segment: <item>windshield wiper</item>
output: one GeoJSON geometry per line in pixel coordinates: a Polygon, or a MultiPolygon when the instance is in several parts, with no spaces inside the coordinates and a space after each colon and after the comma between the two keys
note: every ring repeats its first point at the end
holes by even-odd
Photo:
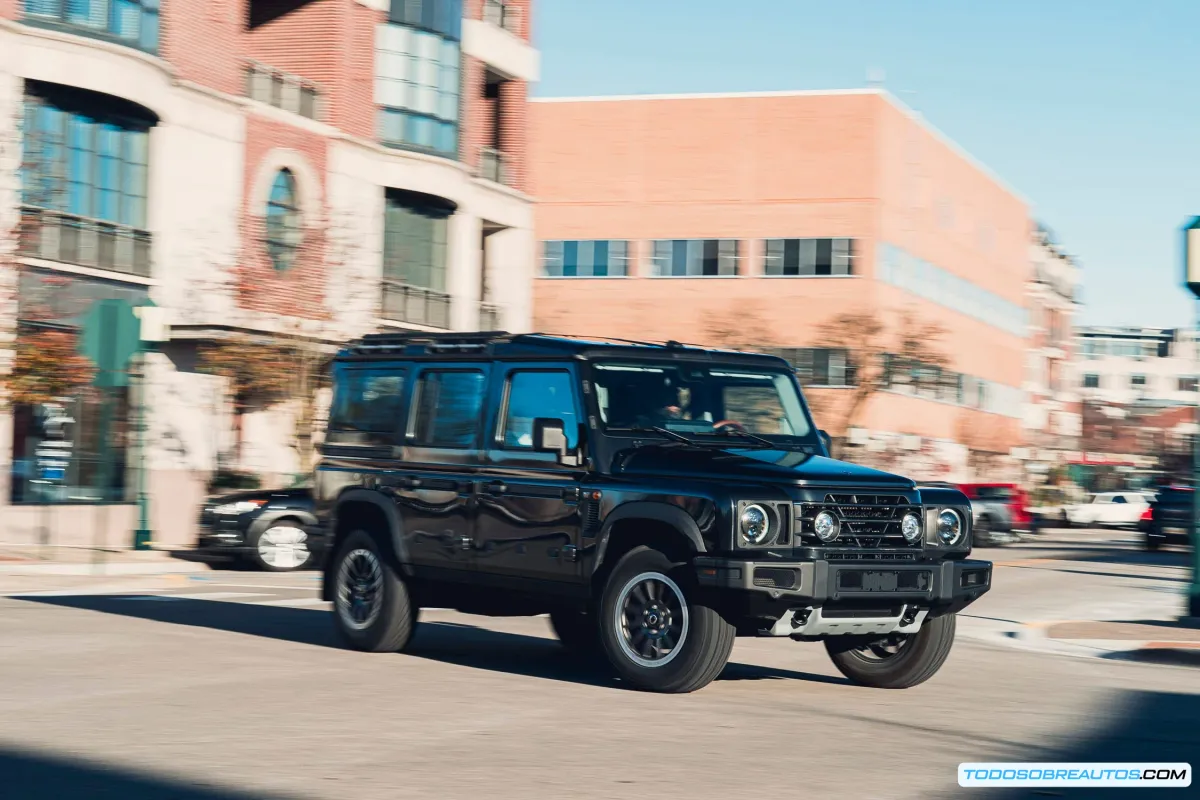
{"type": "Polygon", "coordinates": [[[773,449],[782,449],[779,445],[765,438],[737,428],[730,427],[725,427],[715,432],[726,437],[738,436],[748,441],[751,441],[761,446],[773,449]]]}
{"type": "Polygon", "coordinates": [[[635,433],[654,433],[671,440],[691,445],[697,444],[696,442],[688,437],[676,432],[660,426],[635,426],[628,429],[635,433]]]}

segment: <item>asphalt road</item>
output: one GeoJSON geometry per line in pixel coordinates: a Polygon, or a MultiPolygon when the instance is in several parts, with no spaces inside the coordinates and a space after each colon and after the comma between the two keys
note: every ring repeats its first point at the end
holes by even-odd
{"type": "MultiPolygon", "coordinates": [[[[966,761],[1189,761],[1200,767],[1200,669],[1047,654],[1005,644],[1007,630],[1032,620],[1082,619],[1081,611],[1100,608],[1124,617],[1175,613],[1186,570],[1183,553],[1139,554],[1130,537],[1079,531],[1030,547],[977,551],[996,560],[995,589],[960,619],[960,637],[944,670],[928,683],[905,692],[850,686],[831,667],[821,646],[771,640],[739,640],[723,678],[691,696],[663,696],[634,692],[564,658],[544,619],[487,619],[437,611],[425,614],[412,655],[368,655],[339,648],[313,574],[284,575],[215,571],[202,575],[59,581],[1,587],[0,648],[0,798],[249,799],[254,798],[423,798],[800,797],[806,798],[1045,797],[1030,790],[990,793],[957,787],[957,764],[966,761]]],[[[1194,789],[1152,791],[1151,797],[1183,795],[1194,789]]]]}

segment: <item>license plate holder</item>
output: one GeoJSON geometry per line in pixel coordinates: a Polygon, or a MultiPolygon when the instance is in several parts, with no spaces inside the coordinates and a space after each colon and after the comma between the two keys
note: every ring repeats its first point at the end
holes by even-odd
{"type": "Polygon", "coordinates": [[[1186,528],[1178,527],[1164,527],[1164,532],[1168,535],[1186,535],[1188,531],[1186,528]]]}
{"type": "Polygon", "coordinates": [[[932,582],[932,573],[928,570],[840,570],[837,579],[838,592],[863,593],[926,593],[930,590],[932,582]]]}

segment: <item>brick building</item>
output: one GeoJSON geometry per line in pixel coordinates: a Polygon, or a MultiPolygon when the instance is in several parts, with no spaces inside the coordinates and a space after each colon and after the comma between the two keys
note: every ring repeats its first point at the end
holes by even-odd
{"type": "MultiPolygon", "coordinates": [[[[92,299],[117,298],[160,306],[170,337],[148,361],[144,396],[151,411],[146,453],[158,537],[187,540],[205,482],[218,466],[265,474],[270,481],[302,470],[291,435],[293,410],[278,406],[240,415],[235,444],[226,382],[197,368],[197,352],[212,341],[297,339],[328,344],[380,328],[527,329],[531,321],[530,271],[534,256],[525,110],[528,83],[537,79],[539,58],[531,43],[531,0],[0,0],[0,244],[0,272],[11,313],[4,314],[4,341],[42,329],[75,330],[92,299]]],[[[139,397],[121,391],[114,437],[116,476],[102,487],[96,480],[95,405],[83,395],[56,400],[53,409],[15,406],[0,421],[5,537],[20,538],[33,529],[38,505],[61,503],[56,529],[88,529],[78,504],[115,503],[108,528],[123,538],[130,527],[136,455],[128,410],[139,397]],[[56,479],[44,480],[35,454],[47,430],[47,414],[72,421],[70,465],[56,479]]]]}
{"type": "Polygon", "coordinates": [[[884,91],[853,91],[539,99],[531,104],[531,171],[542,266],[534,290],[535,327],[565,332],[778,349],[794,361],[824,428],[845,440],[849,457],[926,478],[1017,477],[1011,451],[1023,442],[1024,374],[1029,332],[1026,295],[1031,229],[1027,204],[983,167],[884,91]],[[903,333],[927,322],[941,327],[938,366],[901,357],[903,333]],[[850,314],[883,322],[877,341],[866,347],[862,331],[843,326],[831,342],[827,326],[850,314]],[[851,413],[865,369],[879,370],[883,386],[851,413]],[[972,451],[988,455],[985,468],[970,458],[972,451]]]}

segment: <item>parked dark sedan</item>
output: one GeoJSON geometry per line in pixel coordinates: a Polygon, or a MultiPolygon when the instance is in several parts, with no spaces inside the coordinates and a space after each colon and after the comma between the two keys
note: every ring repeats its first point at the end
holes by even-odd
{"type": "Polygon", "coordinates": [[[213,556],[246,562],[266,571],[292,571],[316,566],[322,556],[311,491],[306,488],[244,492],[211,498],[201,512],[197,550],[200,555],[213,556]]]}

